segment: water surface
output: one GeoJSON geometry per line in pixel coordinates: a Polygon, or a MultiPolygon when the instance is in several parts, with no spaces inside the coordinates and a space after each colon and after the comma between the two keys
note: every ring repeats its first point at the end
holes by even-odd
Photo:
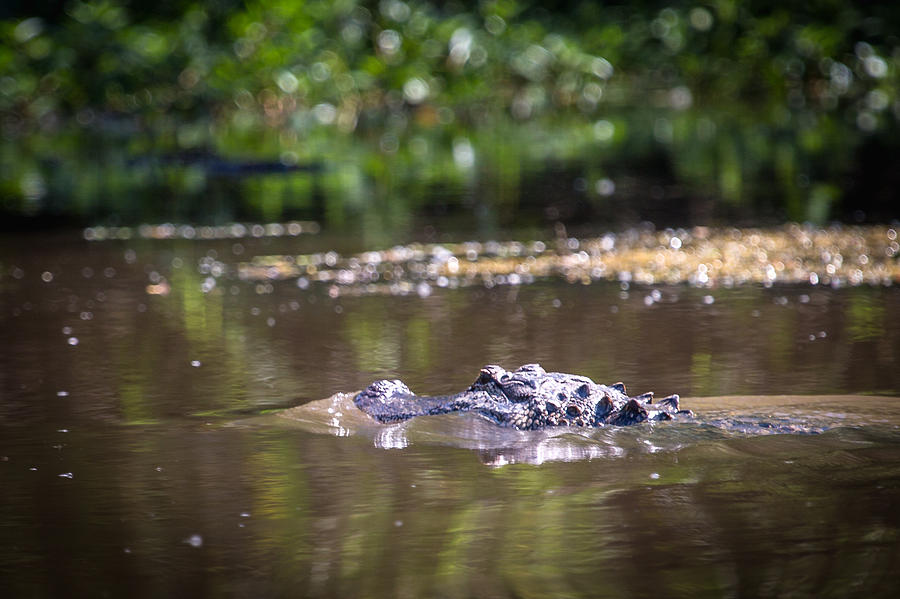
{"type": "Polygon", "coordinates": [[[0,254],[0,487],[0,586],[14,596],[405,596],[560,597],[800,595],[826,597],[895,596],[900,568],[900,438],[899,293],[896,286],[747,285],[728,289],[540,281],[533,284],[432,290],[400,296],[333,294],[329,285],[298,285],[297,280],[241,281],[236,266],[251,256],[353,249],[354,241],[302,236],[288,239],[84,241],[73,235],[5,239],[0,254]],[[457,414],[388,428],[348,415],[358,429],[339,437],[326,421],[306,425],[270,414],[361,388],[377,378],[401,378],[417,393],[451,393],[468,386],[486,362],[513,368],[527,362],[589,376],[599,382],[625,381],[632,392],[680,393],[703,418],[694,423],[530,437],[457,414]],[[716,425],[726,421],[807,423],[815,434],[758,434],[716,425]]]}

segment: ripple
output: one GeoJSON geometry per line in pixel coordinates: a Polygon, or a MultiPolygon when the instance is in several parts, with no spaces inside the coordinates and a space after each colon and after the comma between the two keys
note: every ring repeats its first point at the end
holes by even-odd
{"type": "Polygon", "coordinates": [[[760,451],[732,442],[760,437],[789,438],[817,436],[826,431],[856,431],[890,429],[900,424],[900,398],[859,396],[743,396],[684,399],[683,404],[697,411],[697,420],[649,423],[626,427],[578,428],[556,427],[532,432],[501,427],[474,413],[454,413],[415,418],[396,424],[382,425],[364,414],[353,405],[354,394],[339,393],[334,396],[279,412],[279,421],[292,423],[312,433],[369,438],[376,447],[387,450],[401,450],[414,445],[447,446],[474,451],[485,465],[501,466],[519,463],[534,464],[604,459],[609,460],[645,455],[678,452],[690,447],[703,446],[714,454],[743,455],[760,451]]]}

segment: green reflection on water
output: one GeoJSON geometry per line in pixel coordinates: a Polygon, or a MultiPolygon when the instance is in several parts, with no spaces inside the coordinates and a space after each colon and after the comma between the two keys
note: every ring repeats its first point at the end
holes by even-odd
{"type": "Polygon", "coordinates": [[[203,293],[202,288],[205,277],[191,266],[174,270],[172,284],[171,301],[180,307],[178,314],[183,324],[183,329],[188,341],[191,345],[191,351],[203,351],[221,340],[222,330],[222,299],[219,293],[203,293]]]}
{"type": "MultiPolygon", "coordinates": [[[[282,563],[275,565],[280,569],[291,570],[297,561],[308,562],[315,548],[312,538],[312,509],[310,501],[310,489],[304,464],[304,456],[298,455],[296,445],[288,439],[271,438],[267,435],[261,435],[253,441],[264,443],[266,450],[252,452],[246,468],[247,476],[253,483],[253,504],[250,516],[261,516],[265,525],[265,532],[255,538],[258,553],[265,554],[274,545],[290,548],[281,555],[282,563]]],[[[248,443],[248,450],[256,444],[248,443]]]]}
{"type": "Polygon", "coordinates": [[[152,411],[151,392],[150,394],[151,386],[145,382],[130,382],[120,381],[118,388],[118,392],[120,403],[122,410],[122,418],[125,423],[134,425],[143,424],[149,424],[153,422],[152,411]]]}
{"type": "Polygon", "coordinates": [[[406,345],[408,356],[409,367],[417,371],[426,371],[433,366],[431,350],[433,333],[430,325],[430,321],[425,318],[415,317],[410,319],[406,327],[406,345]]]}
{"type": "Polygon", "coordinates": [[[404,347],[401,341],[402,337],[398,324],[387,319],[387,315],[375,313],[370,309],[365,309],[361,312],[355,311],[347,316],[345,326],[342,330],[353,346],[356,354],[358,369],[369,372],[396,371],[399,367],[401,358],[404,354],[404,347]]]}
{"type": "MultiPolygon", "coordinates": [[[[510,467],[495,471],[472,469],[468,453],[447,450],[375,453],[351,451],[353,462],[330,441],[326,451],[316,451],[312,439],[304,440],[304,461],[320,469],[326,455],[333,474],[321,470],[307,489],[311,497],[328,498],[307,503],[312,517],[292,534],[278,534],[273,543],[291,558],[280,563],[281,576],[314,594],[354,591],[382,597],[401,590],[418,595],[438,592],[451,596],[619,596],[656,589],[715,592],[740,586],[809,589],[819,578],[789,576],[782,560],[820,575],[830,568],[821,560],[809,558],[809,552],[863,546],[878,564],[891,559],[880,539],[896,534],[896,527],[876,525],[863,513],[851,517],[861,528],[834,523],[848,517],[830,508],[820,472],[828,470],[845,481],[872,476],[878,464],[852,447],[858,442],[849,438],[844,449],[836,438],[821,444],[775,437],[770,445],[754,440],[694,447],[682,452],[638,459],[537,467],[510,467]],[[797,511],[817,513],[825,519],[796,524],[797,511]]],[[[854,576],[861,566],[853,560],[826,577],[836,584],[854,576]]],[[[289,469],[299,447],[294,447],[281,468],[289,469]]],[[[875,510],[885,509],[883,498],[869,500],[875,510]]],[[[285,517],[292,517],[288,503],[282,503],[285,517]]],[[[281,521],[277,510],[268,516],[281,521]]]]}
{"type": "Polygon", "coordinates": [[[880,338],[884,335],[885,323],[885,309],[879,297],[866,294],[852,293],[847,310],[847,330],[851,340],[856,341],[870,341],[880,338]]]}
{"type": "Polygon", "coordinates": [[[709,395],[714,385],[713,379],[712,356],[710,353],[698,352],[692,355],[691,375],[692,379],[692,392],[701,395],[709,395]]]}

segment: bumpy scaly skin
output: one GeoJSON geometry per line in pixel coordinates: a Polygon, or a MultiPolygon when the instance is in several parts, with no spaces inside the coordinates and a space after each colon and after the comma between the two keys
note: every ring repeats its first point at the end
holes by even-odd
{"type": "Polygon", "coordinates": [[[498,424],[524,430],[540,429],[551,426],[574,426],[597,427],[607,425],[628,425],[651,420],[671,420],[676,415],[692,416],[692,412],[679,410],[679,395],[672,395],[653,403],[653,393],[629,397],[622,382],[608,386],[595,383],[587,377],[562,373],[548,373],[539,364],[527,364],[514,371],[507,371],[496,365],[486,365],[470,388],[456,395],[440,396],[416,396],[400,380],[380,380],[373,383],[354,398],[357,407],[382,423],[399,422],[416,416],[461,411],[476,412],[498,424]]]}

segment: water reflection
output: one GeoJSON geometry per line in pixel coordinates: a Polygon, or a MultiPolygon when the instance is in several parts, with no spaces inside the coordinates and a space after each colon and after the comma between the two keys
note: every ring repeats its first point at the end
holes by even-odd
{"type": "Polygon", "coordinates": [[[17,564],[12,591],[32,596],[57,595],[61,583],[69,590],[124,592],[138,579],[148,596],[189,588],[198,595],[265,591],[274,594],[395,596],[399,587],[415,594],[518,596],[614,596],[667,592],[715,593],[773,589],[840,595],[852,583],[872,596],[889,596],[896,583],[888,576],[896,556],[896,432],[847,430],[811,437],[783,435],[724,440],[710,439],[676,450],[634,452],[624,458],[484,469],[466,450],[415,445],[403,451],[369,451],[365,440],[305,435],[295,429],[237,426],[212,431],[196,427],[150,427],[137,431],[105,430],[103,448],[82,433],[61,451],[48,448],[29,452],[38,472],[25,471],[17,450],[3,466],[7,492],[2,533],[5,564],[17,564]],[[70,467],[73,479],[56,477],[70,467]]]}

